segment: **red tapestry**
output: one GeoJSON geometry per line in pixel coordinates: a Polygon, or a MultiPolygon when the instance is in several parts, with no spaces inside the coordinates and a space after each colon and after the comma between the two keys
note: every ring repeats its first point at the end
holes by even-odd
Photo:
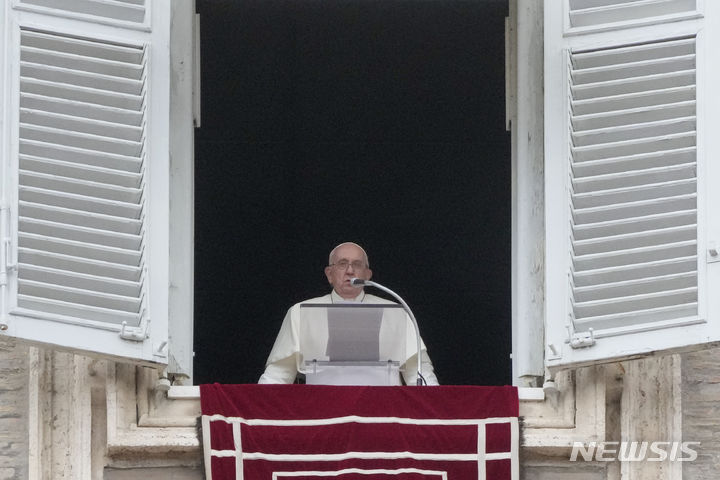
{"type": "Polygon", "coordinates": [[[296,385],[225,385],[213,384],[200,386],[206,477],[213,480],[351,480],[472,480],[518,480],[518,400],[516,387],[437,386],[433,387],[375,387],[296,385]]]}

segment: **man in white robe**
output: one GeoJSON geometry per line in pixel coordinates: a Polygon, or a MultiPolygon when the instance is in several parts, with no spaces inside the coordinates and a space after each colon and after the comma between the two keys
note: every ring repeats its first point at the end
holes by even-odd
{"type": "MultiPolygon", "coordinates": [[[[369,281],[372,275],[367,254],[363,248],[351,241],[339,245],[330,252],[328,265],[324,270],[329,283],[333,288],[330,294],[310,299],[295,305],[289,309],[284,319],[279,333],[266,363],[266,368],[258,383],[293,383],[297,377],[300,347],[299,342],[300,308],[301,303],[340,303],[355,302],[389,304],[394,303],[367,293],[350,283],[353,277],[369,281]]],[[[416,385],[417,375],[417,341],[412,326],[406,330],[407,339],[406,362],[400,367],[406,385],[416,385]]],[[[434,373],[433,366],[425,350],[425,345],[421,341],[422,357],[422,371],[425,382],[429,385],[438,385],[438,381],[434,373]]],[[[399,377],[396,383],[400,384],[399,377]]]]}

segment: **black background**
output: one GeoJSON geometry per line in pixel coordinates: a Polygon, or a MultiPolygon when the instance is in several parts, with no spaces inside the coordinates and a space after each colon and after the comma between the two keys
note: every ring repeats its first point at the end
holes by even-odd
{"type": "Polygon", "coordinates": [[[415,312],[441,384],[510,384],[510,150],[504,110],[504,19],[507,14],[507,1],[371,0],[196,0],[201,19],[202,123],[195,136],[195,383],[256,383],[285,313],[293,303],[331,291],[323,272],[329,250],[342,241],[355,241],[367,249],[375,280],[401,294],[415,312]]]}

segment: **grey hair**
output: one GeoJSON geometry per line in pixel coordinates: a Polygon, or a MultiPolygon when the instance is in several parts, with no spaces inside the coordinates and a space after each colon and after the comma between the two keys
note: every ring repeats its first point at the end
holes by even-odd
{"type": "Polygon", "coordinates": [[[363,247],[362,247],[356,243],[352,242],[343,242],[338,245],[332,249],[329,255],[328,262],[329,266],[333,264],[333,257],[335,254],[337,249],[345,245],[352,245],[360,249],[363,253],[364,258],[366,266],[369,268],[369,259],[367,254],[363,247]]]}

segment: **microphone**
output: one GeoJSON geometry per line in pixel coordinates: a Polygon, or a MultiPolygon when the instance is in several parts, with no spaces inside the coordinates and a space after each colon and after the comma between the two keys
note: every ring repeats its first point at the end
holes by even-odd
{"type": "Polygon", "coordinates": [[[423,385],[424,378],[422,375],[422,360],[421,339],[419,331],[419,327],[416,319],[410,308],[407,304],[398,294],[386,287],[371,281],[353,277],[350,281],[351,285],[357,288],[360,288],[364,286],[371,286],[379,289],[393,296],[401,305],[410,318],[414,327],[416,335],[417,343],[417,385],[419,386],[423,385]]]}

